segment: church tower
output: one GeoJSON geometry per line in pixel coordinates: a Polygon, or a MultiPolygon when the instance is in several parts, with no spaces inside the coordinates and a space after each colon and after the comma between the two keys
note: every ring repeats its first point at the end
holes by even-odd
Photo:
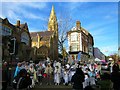
{"type": "Polygon", "coordinates": [[[58,60],[58,24],[56,15],[54,10],[54,6],[52,6],[52,8],[49,19],[48,24],[48,31],[53,31],[53,34],[50,41],[51,42],[50,46],[51,50],[50,48],[51,55],[49,56],[51,56],[51,60],[58,60]]]}
{"type": "Polygon", "coordinates": [[[48,26],[48,31],[57,31],[58,33],[58,25],[56,15],[54,10],[54,6],[52,6],[52,8],[49,19],[48,26]]]}

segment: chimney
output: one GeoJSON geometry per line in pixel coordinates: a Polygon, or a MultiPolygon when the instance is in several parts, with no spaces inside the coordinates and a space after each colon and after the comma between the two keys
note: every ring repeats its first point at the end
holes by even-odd
{"type": "Polygon", "coordinates": [[[81,25],[80,21],[76,21],[76,26],[77,28],[81,28],[81,25]]]}
{"type": "Polygon", "coordinates": [[[20,20],[17,20],[17,26],[20,26],[20,20]]]}

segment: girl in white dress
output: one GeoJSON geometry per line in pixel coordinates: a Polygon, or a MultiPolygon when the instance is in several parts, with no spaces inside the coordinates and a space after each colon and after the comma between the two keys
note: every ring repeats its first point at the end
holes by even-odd
{"type": "Polygon", "coordinates": [[[33,65],[31,64],[28,72],[30,73],[30,77],[32,80],[32,85],[30,86],[32,89],[35,85],[35,80],[36,72],[33,65]]]}
{"type": "Polygon", "coordinates": [[[69,72],[68,69],[65,69],[64,74],[64,84],[67,85],[68,85],[69,76],[69,72]]]}
{"type": "Polygon", "coordinates": [[[57,65],[54,72],[54,79],[55,85],[59,85],[60,83],[60,69],[57,65]]]}

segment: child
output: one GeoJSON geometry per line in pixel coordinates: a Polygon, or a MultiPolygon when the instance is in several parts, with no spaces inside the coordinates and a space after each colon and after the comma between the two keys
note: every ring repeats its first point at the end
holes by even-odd
{"type": "Polygon", "coordinates": [[[42,64],[40,63],[37,70],[38,82],[39,80],[40,85],[42,85],[42,80],[43,76],[41,75],[43,75],[43,71],[42,64]]]}
{"type": "Polygon", "coordinates": [[[54,77],[55,85],[59,85],[60,83],[60,70],[58,66],[56,66],[54,74],[54,77]]]}
{"type": "Polygon", "coordinates": [[[68,85],[68,78],[69,76],[68,69],[65,69],[64,74],[64,84],[67,85],[68,85]]]}

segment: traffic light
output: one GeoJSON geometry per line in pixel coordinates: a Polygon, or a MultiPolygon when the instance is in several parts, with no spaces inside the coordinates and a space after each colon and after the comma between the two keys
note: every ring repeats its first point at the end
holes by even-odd
{"type": "Polygon", "coordinates": [[[15,52],[15,42],[16,42],[14,38],[9,40],[10,43],[8,44],[9,48],[10,49],[8,49],[10,54],[14,54],[15,52]]]}

